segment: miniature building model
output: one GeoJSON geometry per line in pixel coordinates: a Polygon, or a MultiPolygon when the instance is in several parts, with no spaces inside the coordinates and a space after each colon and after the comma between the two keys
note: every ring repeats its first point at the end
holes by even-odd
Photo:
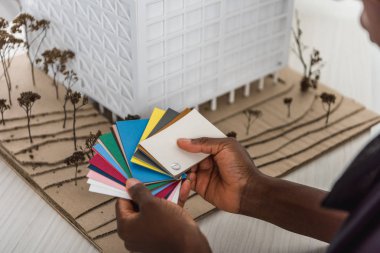
{"type": "Polygon", "coordinates": [[[156,106],[178,109],[197,105],[210,100],[276,71],[286,65],[289,50],[290,31],[293,9],[293,0],[69,0],[22,0],[23,9],[39,18],[46,18],[53,23],[42,50],[54,47],[73,50],[76,54],[76,60],[73,67],[81,78],[81,91],[119,116],[135,113],[144,114],[156,106]]]}

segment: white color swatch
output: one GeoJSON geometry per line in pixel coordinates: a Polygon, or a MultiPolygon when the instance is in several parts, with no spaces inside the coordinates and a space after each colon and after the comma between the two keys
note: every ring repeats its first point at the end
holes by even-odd
{"type": "Polygon", "coordinates": [[[179,182],[179,183],[169,197],[168,200],[176,204],[178,204],[179,197],[180,193],[181,185],[182,187],[182,182],[179,182]]]}
{"type": "Polygon", "coordinates": [[[131,199],[129,195],[126,191],[122,191],[112,187],[106,185],[96,181],[89,179],[90,180],[91,180],[89,191],[92,192],[107,195],[122,198],[127,199],[131,199]]]}
{"type": "Polygon", "coordinates": [[[193,110],[181,119],[162,131],[140,143],[140,146],[144,148],[148,153],[172,175],[176,177],[185,172],[192,166],[198,163],[207,157],[209,155],[198,153],[196,154],[187,152],[181,149],[177,145],[177,140],[181,138],[193,139],[202,137],[223,138],[227,136],[205,118],[196,110],[193,110]],[[172,168],[177,166],[177,170],[172,168]]]}

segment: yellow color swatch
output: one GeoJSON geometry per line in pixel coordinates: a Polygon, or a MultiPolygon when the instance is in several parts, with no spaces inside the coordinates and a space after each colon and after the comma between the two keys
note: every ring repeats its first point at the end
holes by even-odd
{"type": "MultiPolygon", "coordinates": [[[[139,142],[141,142],[146,139],[153,130],[164,115],[166,111],[158,108],[154,108],[150,118],[146,127],[139,142]]],[[[167,175],[167,173],[158,168],[147,163],[133,156],[131,160],[131,162],[160,173],[167,175]]]]}

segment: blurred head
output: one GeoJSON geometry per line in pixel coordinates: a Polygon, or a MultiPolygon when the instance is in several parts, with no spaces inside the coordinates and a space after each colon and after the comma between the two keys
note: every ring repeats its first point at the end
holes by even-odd
{"type": "Polygon", "coordinates": [[[373,42],[380,46],[380,0],[363,0],[364,7],[361,19],[362,26],[369,32],[370,37],[373,42]]]}

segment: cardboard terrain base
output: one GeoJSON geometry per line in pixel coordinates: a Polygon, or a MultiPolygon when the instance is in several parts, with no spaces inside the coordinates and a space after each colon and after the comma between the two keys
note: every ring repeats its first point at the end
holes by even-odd
{"type": "MultiPolygon", "coordinates": [[[[65,165],[63,160],[74,151],[72,128],[72,107],[68,107],[68,117],[66,128],[62,128],[64,115],[62,107],[63,103],[64,89],[60,87],[60,100],[55,99],[55,89],[52,85],[52,80],[41,71],[36,70],[37,87],[32,86],[29,66],[25,56],[15,57],[10,73],[13,85],[12,94],[13,107],[4,113],[5,126],[0,125],[0,148],[1,158],[6,160],[31,186],[69,222],[102,252],[125,252],[124,245],[117,235],[114,209],[116,198],[88,192],[86,162],[79,167],[78,178],[74,179],[75,167],[65,165]],[[32,110],[31,129],[34,143],[30,143],[28,137],[26,113],[17,105],[17,98],[21,91],[37,91],[43,98],[36,102],[32,110]]],[[[296,168],[349,139],[359,134],[380,121],[379,116],[365,108],[351,99],[343,97],[338,93],[322,85],[306,94],[301,94],[298,83],[301,77],[293,71],[286,69],[281,74],[281,82],[274,84],[272,78],[267,78],[264,91],[257,91],[257,83],[251,84],[251,95],[244,98],[242,89],[236,91],[236,103],[229,104],[227,95],[218,99],[218,111],[210,111],[208,104],[200,105],[200,112],[225,133],[235,130],[238,139],[247,149],[259,169],[269,175],[278,177],[296,168]],[[329,124],[325,125],[326,110],[318,97],[323,91],[332,92],[337,96],[336,102],[333,106],[329,124]],[[260,109],[263,113],[262,117],[256,120],[247,135],[245,125],[247,120],[243,112],[247,109],[260,109]],[[291,117],[287,117],[287,108],[283,103],[284,97],[292,97],[291,117]]],[[[104,133],[109,132],[111,123],[90,105],[86,105],[78,114],[76,126],[79,146],[84,145],[84,141],[90,132],[95,133],[98,129],[104,133]]],[[[212,205],[202,199],[199,195],[193,194],[190,198],[185,207],[196,220],[215,209],[212,205]]],[[[0,98],[7,98],[6,84],[4,78],[0,80],[0,98]]]]}

